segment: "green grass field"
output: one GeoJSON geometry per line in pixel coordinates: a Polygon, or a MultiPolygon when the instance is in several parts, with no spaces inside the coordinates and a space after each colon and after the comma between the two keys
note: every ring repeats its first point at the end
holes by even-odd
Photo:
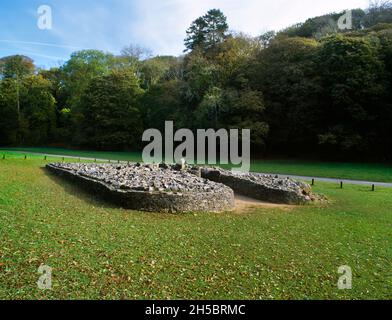
{"type": "Polygon", "coordinates": [[[26,154],[30,156],[35,153],[41,153],[51,155],[60,155],[78,157],[93,158],[97,158],[110,160],[131,161],[142,161],[141,153],[133,152],[110,152],[90,151],[74,150],[59,148],[18,148],[4,149],[0,148],[0,156],[4,154],[15,157],[22,156],[26,154]]]}
{"type": "MultiPolygon", "coordinates": [[[[370,181],[379,182],[392,182],[392,164],[381,164],[349,163],[318,162],[294,160],[252,160],[251,170],[255,172],[271,173],[282,174],[343,179],[349,179],[370,181]]],[[[142,158],[140,153],[132,152],[110,152],[84,151],[54,148],[14,148],[12,149],[0,149],[0,159],[3,154],[13,158],[23,157],[25,152],[30,157],[32,152],[39,153],[52,154],[79,157],[96,158],[127,161],[141,161],[142,158]]]]}
{"type": "Polygon", "coordinates": [[[0,299],[283,299],[392,299],[392,190],[379,188],[374,192],[363,186],[347,186],[342,190],[331,184],[318,184],[314,191],[326,194],[332,200],[329,204],[280,209],[259,208],[240,213],[168,215],[123,210],[99,201],[70,184],[48,175],[42,168],[46,163],[39,157],[26,160],[15,157],[0,161],[0,299]],[[53,290],[43,292],[37,288],[38,268],[43,263],[53,268],[53,290]],[[337,290],[338,268],[348,264],[353,270],[353,289],[345,291],[337,290]]]}

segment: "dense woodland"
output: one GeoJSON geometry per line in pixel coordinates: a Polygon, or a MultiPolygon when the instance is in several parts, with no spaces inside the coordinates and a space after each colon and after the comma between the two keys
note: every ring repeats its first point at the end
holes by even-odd
{"type": "Polygon", "coordinates": [[[75,52],[62,66],[48,70],[37,69],[30,57],[19,55],[0,58],[0,146],[63,146],[104,150],[138,150],[142,148],[141,136],[144,129],[155,128],[163,130],[165,121],[173,120],[177,128],[250,128],[252,132],[252,155],[307,156],[329,158],[392,160],[392,4],[386,2],[372,5],[366,10],[353,10],[353,30],[338,30],[337,21],[343,12],[314,18],[277,32],[268,32],[255,38],[238,32],[230,32],[227,20],[222,12],[215,9],[194,21],[186,33],[185,45],[187,49],[182,57],[152,56],[149,51],[134,45],[128,46],[118,55],[92,50],[75,52]]]}

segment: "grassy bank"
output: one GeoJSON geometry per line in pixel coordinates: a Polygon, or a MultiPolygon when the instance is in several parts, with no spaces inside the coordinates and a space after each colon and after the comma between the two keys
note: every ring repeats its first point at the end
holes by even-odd
{"type": "Polygon", "coordinates": [[[335,185],[319,183],[314,190],[325,194],[333,201],[329,205],[299,207],[291,209],[254,209],[244,213],[168,215],[123,210],[104,203],[73,186],[49,175],[40,168],[46,163],[39,158],[26,161],[22,159],[0,160],[0,299],[46,298],[51,299],[124,299],[132,298],[243,299],[392,299],[392,276],[391,272],[392,250],[392,195],[390,189],[377,189],[375,193],[363,186],[347,186],[342,191],[335,185]],[[38,268],[42,263],[53,267],[53,288],[50,292],[37,290],[38,268]],[[337,290],[338,266],[351,265],[354,275],[352,290],[344,291],[337,290]]]}

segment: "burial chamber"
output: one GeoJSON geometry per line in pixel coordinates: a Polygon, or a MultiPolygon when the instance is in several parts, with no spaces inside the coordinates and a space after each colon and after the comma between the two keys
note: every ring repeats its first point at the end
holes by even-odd
{"type": "Polygon", "coordinates": [[[47,170],[54,174],[75,184],[98,197],[124,208],[141,211],[174,213],[197,212],[219,212],[230,211],[235,208],[235,193],[266,202],[286,204],[303,204],[317,200],[309,185],[289,179],[284,179],[251,173],[243,173],[239,174],[217,168],[213,168],[189,166],[182,167],[178,165],[113,164],[53,163],[46,166],[47,170]]]}

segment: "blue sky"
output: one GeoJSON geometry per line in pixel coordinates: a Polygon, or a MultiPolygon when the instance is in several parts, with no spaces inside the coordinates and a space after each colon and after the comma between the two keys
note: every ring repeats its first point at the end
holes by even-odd
{"type": "Polygon", "coordinates": [[[37,66],[46,67],[57,66],[67,59],[73,51],[85,49],[99,49],[117,54],[123,47],[132,43],[150,48],[155,54],[166,55],[178,55],[182,53],[185,31],[193,20],[212,8],[220,8],[227,15],[231,29],[245,32],[251,35],[258,35],[268,30],[278,30],[311,17],[331,12],[337,12],[350,8],[366,7],[369,0],[176,0],[38,0],[0,0],[0,57],[13,54],[23,54],[33,58],[37,66]],[[48,5],[52,8],[53,26],[52,30],[40,30],[37,25],[38,17],[37,8],[42,5],[48,5]]]}

